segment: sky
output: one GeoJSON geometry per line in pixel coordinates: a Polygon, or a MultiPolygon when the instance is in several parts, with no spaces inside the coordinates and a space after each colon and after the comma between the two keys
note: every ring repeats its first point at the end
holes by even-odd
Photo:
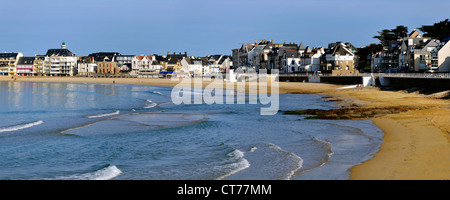
{"type": "Polygon", "coordinates": [[[0,0],[0,52],[21,52],[27,57],[46,53],[48,49],[59,48],[64,40],[68,49],[79,56],[86,56],[91,53],[100,52],[118,52],[124,55],[140,55],[163,54],[169,52],[186,52],[190,56],[204,56],[216,54],[232,55],[231,50],[240,47],[242,43],[259,41],[265,39],[279,43],[288,42],[302,43],[306,46],[315,47],[327,47],[328,43],[340,41],[349,42],[358,47],[379,42],[372,37],[384,29],[392,29],[399,25],[408,26],[409,32],[424,25],[431,25],[450,17],[450,0],[378,0],[374,1],[348,0],[182,0],[67,0],[0,0]]]}

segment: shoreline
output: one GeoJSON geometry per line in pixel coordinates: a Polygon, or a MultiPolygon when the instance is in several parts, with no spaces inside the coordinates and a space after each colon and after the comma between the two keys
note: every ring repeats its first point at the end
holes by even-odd
{"type": "MultiPolygon", "coordinates": [[[[450,156],[445,156],[450,154],[450,100],[430,98],[430,96],[414,93],[408,93],[401,91],[382,91],[374,87],[343,89],[338,89],[343,86],[320,83],[279,82],[279,93],[321,94],[329,96],[328,100],[335,101],[339,107],[344,108],[354,107],[369,108],[383,108],[396,106],[401,107],[415,107],[420,109],[412,109],[405,112],[384,115],[367,118],[384,132],[383,141],[379,150],[372,158],[350,169],[350,180],[408,180],[412,179],[425,180],[435,180],[450,179],[450,156]]],[[[92,78],[70,77],[16,77],[16,81],[39,82],[89,83],[94,83],[121,84],[153,85],[173,87],[181,82],[168,79],[136,78],[92,78]]],[[[0,76],[0,81],[13,81],[9,76],[0,76]]],[[[203,87],[211,83],[212,82],[204,82],[203,87]]]]}

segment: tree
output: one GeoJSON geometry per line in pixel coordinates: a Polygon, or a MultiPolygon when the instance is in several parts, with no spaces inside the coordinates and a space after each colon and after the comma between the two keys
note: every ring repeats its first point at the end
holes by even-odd
{"type": "Polygon", "coordinates": [[[372,44],[368,45],[366,47],[358,48],[358,55],[359,57],[357,66],[359,71],[365,71],[370,72],[371,66],[370,68],[371,62],[371,58],[370,56],[375,54],[377,52],[381,51],[383,47],[381,44],[372,44]]]}
{"type": "Polygon", "coordinates": [[[400,39],[406,37],[407,37],[408,33],[408,28],[402,25],[401,26],[397,26],[396,28],[392,30],[395,39],[400,39]]]}
{"type": "Polygon", "coordinates": [[[421,30],[423,32],[425,37],[429,37],[441,40],[441,41],[445,38],[449,36],[450,36],[450,24],[449,19],[446,19],[446,20],[436,23],[435,23],[432,25],[422,25],[422,27],[418,29],[421,30]]]}
{"type": "Polygon", "coordinates": [[[400,39],[407,36],[408,32],[408,28],[402,25],[398,26],[394,29],[385,29],[380,32],[379,30],[378,33],[379,35],[372,37],[378,39],[383,46],[387,46],[389,41],[394,41],[398,39],[400,39]]]}

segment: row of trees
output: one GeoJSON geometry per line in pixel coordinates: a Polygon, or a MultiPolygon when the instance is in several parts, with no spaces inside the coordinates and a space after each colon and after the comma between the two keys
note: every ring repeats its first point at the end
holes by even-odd
{"type": "MultiPolygon", "coordinates": [[[[441,40],[441,41],[450,36],[450,24],[449,19],[446,19],[446,20],[436,23],[432,25],[423,25],[419,28],[418,29],[423,32],[425,37],[430,37],[432,38],[441,40]]],[[[373,37],[379,40],[382,46],[383,45],[387,45],[387,42],[395,40],[400,39],[407,36],[408,34],[408,28],[402,25],[392,29],[385,29],[377,32],[380,34],[373,37]]]]}

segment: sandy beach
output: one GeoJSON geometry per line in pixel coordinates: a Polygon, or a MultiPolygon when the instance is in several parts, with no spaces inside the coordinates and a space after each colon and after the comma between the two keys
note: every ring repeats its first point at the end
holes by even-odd
{"type": "MultiPolygon", "coordinates": [[[[385,134],[379,152],[375,154],[373,158],[351,169],[351,179],[372,180],[376,179],[389,180],[407,180],[411,179],[426,180],[450,180],[450,100],[432,98],[431,96],[415,93],[409,93],[402,91],[383,91],[375,87],[341,89],[342,85],[336,85],[319,83],[279,82],[279,93],[290,93],[321,94],[329,96],[329,100],[336,101],[340,107],[383,108],[398,106],[408,107],[408,111],[395,114],[378,115],[370,118],[385,134]]],[[[152,85],[165,86],[175,86],[180,82],[168,79],[116,78],[89,78],[67,77],[16,77],[16,81],[45,82],[103,83],[152,85]]],[[[0,75],[0,80],[14,81],[9,77],[0,75]]],[[[204,87],[211,82],[203,82],[204,87]]]]}

